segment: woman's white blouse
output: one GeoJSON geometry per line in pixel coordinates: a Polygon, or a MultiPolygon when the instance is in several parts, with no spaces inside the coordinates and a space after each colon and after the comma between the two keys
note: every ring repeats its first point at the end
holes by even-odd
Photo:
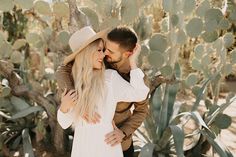
{"type": "Polygon", "coordinates": [[[128,82],[121,77],[116,70],[109,69],[105,70],[105,84],[106,94],[105,99],[98,102],[98,112],[101,116],[100,123],[96,124],[88,124],[85,120],[81,119],[75,122],[73,119],[73,109],[67,113],[62,113],[59,108],[57,115],[57,119],[62,128],[65,129],[69,127],[73,124],[75,127],[75,132],[71,157],[89,157],[93,156],[100,157],[108,156],[117,157],[123,157],[121,146],[122,145],[118,145],[114,147],[109,146],[104,142],[105,138],[105,135],[113,130],[112,123],[117,103],[122,101],[127,102],[138,102],[146,99],[149,92],[149,88],[145,85],[144,80],[144,74],[141,69],[137,68],[130,71],[130,82],[128,82]]]}

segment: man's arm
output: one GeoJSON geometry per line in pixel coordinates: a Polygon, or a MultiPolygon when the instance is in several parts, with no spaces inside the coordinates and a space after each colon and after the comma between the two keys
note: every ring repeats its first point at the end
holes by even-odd
{"type": "Polygon", "coordinates": [[[165,78],[161,75],[158,75],[152,80],[147,79],[147,76],[144,80],[146,85],[149,85],[150,90],[150,94],[147,98],[147,99],[141,102],[136,102],[134,103],[135,109],[134,107],[133,113],[130,118],[124,121],[118,128],[116,127],[114,127],[114,131],[111,132],[106,135],[106,139],[105,141],[112,146],[113,146],[122,142],[122,140],[130,137],[135,131],[140,126],[147,116],[149,111],[149,99],[150,95],[152,95],[156,88],[157,88],[163,83],[173,83],[175,82],[175,78],[171,79],[167,79],[165,78]]]}
{"type": "Polygon", "coordinates": [[[147,98],[147,99],[141,102],[135,102],[134,104],[134,108],[132,116],[123,123],[119,128],[125,134],[125,138],[126,138],[132,135],[142,123],[145,119],[148,113],[149,98],[147,98]]]}
{"type": "MultiPolygon", "coordinates": [[[[135,102],[133,103],[135,107],[132,115],[129,119],[125,121],[119,129],[123,131],[127,137],[131,136],[131,133],[132,135],[142,123],[145,119],[148,114],[149,110],[149,95],[146,100],[145,100],[141,102],[135,102]]],[[[162,76],[163,75],[157,75],[154,80],[148,82],[147,78],[146,80],[146,84],[149,84],[150,90],[150,94],[155,91],[155,89],[159,87],[162,83],[173,83],[174,81],[174,79],[167,79],[162,76]]]]}
{"type": "Polygon", "coordinates": [[[126,120],[118,127],[113,124],[114,130],[111,132],[105,135],[105,142],[110,145],[113,146],[114,146],[122,142],[123,138],[124,140],[130,137],[134,132],[142,123],[146,117],[148,113],[148,104],[149,100],[147,97],[147,99],[141,102],[138,102],[134,104],[135,106],[133,113],[130,118],[126,120]]]}
{"type": "MultiPolygon", "coordinates": [[[[72,69],[73,63],[69,63],[66,65],[60,65],[57,70],[55,74],[58,85],[58,96],[60,96],[66,88],[67,92],[74,89],[74,81],[71,73],[72,71],[72,69]]],[[[98,113],[95,113],[94,117],[92,119],[88,119],[88,115],[86,113],[83,117],[83,119],[87,121],[89,123],[95,123],[93,124],[100,122],[101,117],[100,116],[98,113]]],[[[78,92],[77,94],[79,94],[78,92]]]]}
{"type": "Polygon", "coordinates": [[[64,89],[67,89],[67,91],[74,89],[74,83],[73,78],[71,74],[72,68],[72,64],[70,63],[66,65],[60,65],[57,69],[56,73],[55,74],[58,85],[58,93],[60,96],[62,92],[63,94],[64,89]]]}
{"type": "MultiPolygon", "coordinates": [[[[134,105],[135,109],[134,107],[133,113],[130,118],[124,121],[119,127],[120,128],[114,127],[114,131],[111,132],[106,135],[106,139],[105,141],[112,146],[113,146],[121,142],[122,142],[122,140],[130,137],[135,131],[140,126],[147,116],[149,111],[149,97],[148,95],[147,99],[141,102],[135,102],[134,105]]],[[[144,79],[146,85],[149,85],[150,91],[150,95],[162,82],[163,84],[162,79],[161,77],[161,81],[158,75],[154,80],[150,81],[145,75],[146,78],[144,79]]]]}

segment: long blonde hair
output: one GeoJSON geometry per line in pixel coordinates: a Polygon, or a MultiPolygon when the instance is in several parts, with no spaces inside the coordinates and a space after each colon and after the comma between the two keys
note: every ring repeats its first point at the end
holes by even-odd
{"type": "Polygon", "coordinates": [[[103,63],[102,68],[103,69],[98,70],[94,70],[93,67],[93,54],[98,51],[98,46],[100,42],[104,40],[100,39],[99,39],[91,43],[79,53],[76,55],[74,63],[72,67],[72,74],[74,81],[75,89],[78,93],[78,101],[75,107],[75,120],[82,116],[86,113],[91,118],[97,110],[99,106],[97,106],[99,101],[104,98],[104,81],[105,83],[104,77],[104,73],[105,67],[103,63]]]}

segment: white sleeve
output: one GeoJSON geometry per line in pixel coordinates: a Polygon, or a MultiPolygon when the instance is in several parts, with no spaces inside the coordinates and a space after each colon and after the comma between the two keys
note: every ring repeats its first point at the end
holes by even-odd
{"type": "Polygon", "coordinates": [[[64,113],[59,110],[61,109],[58,109],[57,114],[57,120],[60,125],[63,129],[67,129],[68,128],[72,125],[73,121],[72,110],[68,111],[70,112],[64,113]]]}
{"type": "Polygon", "coordinates": [[[128,102],[137,102],[142,101],[146,99],[149,92],[149,88],[145,85],[144,80],[144,74],[141,69],[137,68],[130,71],[130,83],[123,79],[117,72],[118,71],[114,71],[112,77],[112,83],[113,93],[115,98],[117,102],[123,101],[128,102]]]}

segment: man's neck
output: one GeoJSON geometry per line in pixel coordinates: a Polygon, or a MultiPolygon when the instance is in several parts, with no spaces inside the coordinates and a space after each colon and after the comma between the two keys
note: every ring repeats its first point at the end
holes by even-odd
{"type": "Polygon", "coordinates": [[[127,59],[120,62],[111,64],[110,64],[112,68],[116,70],[120,73],[125,73],[125,74],[129,73],[131,69],[130,66],[129,59],[127,59]]]}

